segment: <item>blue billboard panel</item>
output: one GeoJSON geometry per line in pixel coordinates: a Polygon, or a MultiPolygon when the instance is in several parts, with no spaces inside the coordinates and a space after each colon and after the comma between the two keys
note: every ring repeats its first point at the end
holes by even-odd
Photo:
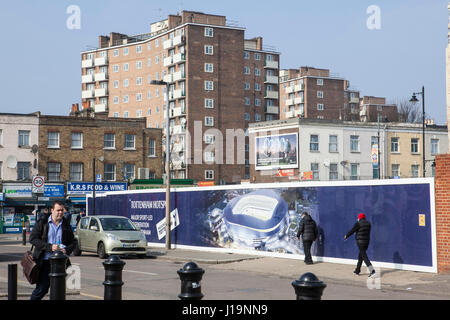
{"type": "MultiPolygon", "coordinates": [[[[178,189],[171,192],[171,243],[188,246],[246,250],[246,251],[296,255],[303,255],[302,243],[296,236],[302,212],[307,211],[318,224],[319,236],[312,249],[313,255],[326,261],[337,261],[341,259],[357,259],[358,250],[353,236],[345,241],[343,236],[353,227],[359,213],[363,212],[372,225],[371,238],[368,254],[371,260],[391,266],[421,266],[426,271],[434,270],[435,266],[433,255],[435,251],[433,239],[434,204],[431,198],[431,183],[406,184],[392,179],[389,185],[363,185],[359,183],[330,186],[302,186],[306,183],[278,184],[251,187],[241,186],[225,187],[178,189]]],[[[96,198],[96,214],[110,214],[127,216],[144,231],[150,243],[161,244],[165,243],[165,194],[162,189],[145,192],[127,192],[111,194],[96,198]]]]}

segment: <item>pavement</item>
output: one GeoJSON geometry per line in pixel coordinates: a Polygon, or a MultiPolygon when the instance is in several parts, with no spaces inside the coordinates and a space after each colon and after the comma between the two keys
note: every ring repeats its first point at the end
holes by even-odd
{"type": "MultiPolygon", "coordinates": [[[[148,253],[149,258],[164,260],[168,260],[180,263],[195,262],[200,267],[205,269],[234,270],[242,272],[249,272],[267,275],[274,275],[294,281],[307,272],[312,272],[322,281],[327,284],[339,284],[352,285],[377,290],[389,290],[423,294],[450,301],[450,274],[441,274],[382,268],[378,268],[374,262],[376,273],[374,277],[368,278],[368,270],[363,266],[361,274],[357,276],[353,275],[354,265],[322,262],[317,262],[312,265],[306,265],[302,260],[285,258],[279,258],[213,251],[190,250],[178,248],[167,250],[163,248],[150,247],[148,253]]],[[[89,300],[89,297],[79,295],[78,291],[67,291],[67,300],[89,300]]],[[[28,297],[33,287],[25,282],[19,285],[19,292],[23,292],[23,298],[28,297]]],[[[21,236],[0,234],[0,241],[22,241],[21,236]]],[[[0,300],[5,298],[5,294],[0,291],[0,300]]]]}

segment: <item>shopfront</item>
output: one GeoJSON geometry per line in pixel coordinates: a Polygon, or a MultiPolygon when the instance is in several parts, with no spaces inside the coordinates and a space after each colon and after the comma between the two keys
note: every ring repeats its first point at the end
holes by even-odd
{"type": "Polygon", "coordinates": [[[1,218],[2,224],[1,233],[22,233],[23,228],[26,227],[28,231],[31,230],[35,222],[34,210],[40,211],[47,207],[51,207],[53,201],[58,200],[65,202],[64,184],[50,183],[45,184],[44,193],[40,194],[32,193],[32,187],[31,183],[4,183],[2,189],[3,198],[2,205],[2,214],[1,218]]]}

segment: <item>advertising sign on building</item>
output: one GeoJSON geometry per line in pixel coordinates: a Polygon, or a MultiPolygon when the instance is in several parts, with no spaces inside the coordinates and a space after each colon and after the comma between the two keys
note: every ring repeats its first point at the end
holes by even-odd
{"type": "Polygon", "coordinates": [[[255,137],[255,169],[258,170],[283,169],[298,168],[298,136],[296,132],[291,134],[285,134],[266,136],[259,136],[255,137]]]}
{"type": "MultiPolygon", "coordinates": [[[[93,182],[68,182],[67,187],[67,195],[76,194],[88,194],[92,193],[93,189],[93,182]]],[[[95,191],[100,193],[104,192],[113,191],[127,191],[127,182],[102,182],[100,183],[96,183],[95,187],[95,191]]]]}

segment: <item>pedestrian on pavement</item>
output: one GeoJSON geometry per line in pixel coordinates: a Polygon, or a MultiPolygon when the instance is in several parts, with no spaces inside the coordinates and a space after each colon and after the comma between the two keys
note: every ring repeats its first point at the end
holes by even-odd
{"type": "Polygon", "coordinates": [[[370,240],[370,236],[371,226],[370,222],[366,220],[366,217],[364,213],[358,213],[358,221],[354,225],[352,229],[344,236],[344,240],[347,240],[352,234],[356,232],[355,237],[359,251],[358,257],[358,261],[355,269],[353,273],[356,275],[359,275],[363,261],[369,269],[369,278],[376,273],[368,257],[366,252],[369,246],[370,240]]]}
{"type": "Polygon", "coordinates": [[[311,248],[312,244],[317,238],[318,232],[316,222],[312,218],[307,212],[303,212],[301,216],[303,218],[300,222],[297,234],[297,237],[300,241],[300,236],[302,236],[302,239],[305,257],[304,262],[309,265],[313,263],[311,255],[311,248]]]}
{"type": "Polygon", "coordinates": [[[42,212],[38,210],[37,211],[36,219],[36,223],[41,219],[48,219],[49,211],[47,207],[45,207],[42,212]]]}
{"type": "MultiPolygon", "coordinates": [[[[54,251],[61,250],[65,255],[70,255],[74,248],[76,243],[70,224],[64,217],[64,204],[60,201],[55,201],[52,206],[50,215],[46,218],[41,218],[36,224],[30,236],[30,243],[34,246],[33,257],[39,267],[39,278],[33,291],[30,298],[32,300],[41,300],[48,292],[50,285],[50,277],[49,279],[50,267],[49,258],[54,251]]],[[[69,259],[67,266],[71,265],[69,259]]]]}

